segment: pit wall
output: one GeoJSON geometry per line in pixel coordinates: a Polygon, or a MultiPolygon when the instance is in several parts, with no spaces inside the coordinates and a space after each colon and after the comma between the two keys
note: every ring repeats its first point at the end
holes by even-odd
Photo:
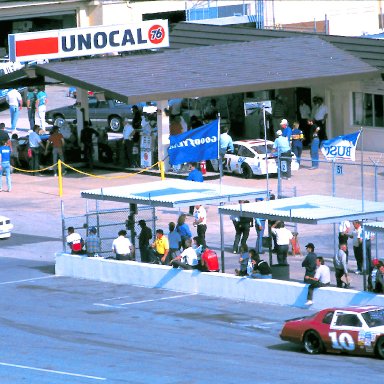
{"type": "MultiPolygon", "coordinates": [[[[55,272],[57,276],[64,276],[117,284],[124,284],[152,288],[157,288],[186,293],[203,295],[234,300],[299,307],[305,307],[308,285],[301,283],[273,279],[261,280],[235,276],[231,274],[221,273],[203,273],[196,270],[187,270],[175,269],[168,266],[154,265],[128,261],[120,261],[60,253],[56,253],[55,272]]],[[[377,295],[372,293],[329,287],[315,289],[313,299],[314,303],[310,308],[318,310],[330,307],[340,307],[354,305],[377,305],[384,306],[384,295],[377,295]]]]}

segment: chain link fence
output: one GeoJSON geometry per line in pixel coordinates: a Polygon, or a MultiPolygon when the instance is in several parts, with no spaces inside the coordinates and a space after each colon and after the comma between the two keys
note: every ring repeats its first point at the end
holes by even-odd
{"type": "Polygon", "coordinates": [[[138,241],[137,237],[141,229],[138,224],[139,220],[145,220],[148,227],[152,228],[152,233],[155,234],[155,209],[147,206],[137,206],[127,208],[118,203],[112,204],[108,201],[105,205],[102,201],[95,201],[95,208],[90,209],[88,199],[87,202],[87,208],[85,215],[75,216],[71,216],[65,217],[63,207],[62,210],[62,222],[63,244],[63,251],[70,251],[65,241],[66,233],[66,229],[70,226],[74,227],[75,231],[81,235],[84,240],[87,237],[89,228],[96,227],[98,235],[101,241],[101,248],[100,255],[106,258],[115,256],[112,250],[112,243],[114,239],[118,237],[118,232],[124,228],[127,232],[127,236],[135,247],[136,260],[140,260],[138,249],[138,241]]]}
{"type": "MultiPolygon", "coordinates": [[[[293,181],[296,172],[305,172],[308,174],[306,186],[307,195],[312,186],[311,194],[320,194],[346,198],[360,199],[374,201],[384,201],[384,156],[377,154],[372,155],[365,155],[363,161],[356,155],[356,162],[344,161],[330,161],[319,159],[317,169],[312,169],[312,161],[310,157],[301,157],[300,170],[292,172],[293,181]],[[352,177],[354,181],[351,181],[352,177]]],[[[287,187],[289,185],[287,181],[280,177],[280,184],[279,196],[284,197],[291,197],[292,195],[287,187]]],[[[300,185],[295,185],[296,189],[296,195],[299,196],[303,194],[300,185]]]]}

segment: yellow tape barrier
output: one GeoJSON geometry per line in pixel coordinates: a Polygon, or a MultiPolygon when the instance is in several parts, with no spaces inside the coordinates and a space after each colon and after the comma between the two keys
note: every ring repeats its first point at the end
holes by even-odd
{"type": "Polygon", "coordinates": [[[131,177],[144,172],[159,165],[161,176],[162,181],[165,179],[164,172],[164,162],[162,161],[157,162],[151,166],[143,169],[137,172],[125,175],[113,176],[107,176],[91,174],[80,170],[71,166],[64,162],[62,162],[59,158],[58,162],[47,167],[37,170],[27,170],[14,167],[12,168],[20,172],[30,173],[39,172],[47,170],[53,170],[56,165],[58,169],[59,196],[62,197],[63,193],[63,189],[62,176],[63,176],[62,169],[63,166],[74,171],[78,173],[86,176],[104,179],[121,179],[131,177]]]}

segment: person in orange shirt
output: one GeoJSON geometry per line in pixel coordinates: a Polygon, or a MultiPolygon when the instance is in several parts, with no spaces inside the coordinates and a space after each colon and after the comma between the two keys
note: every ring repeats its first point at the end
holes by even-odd
{"type": "MultiPolygon", "coordinates": [[[[47,155],[49,146],[52,145],[53,149],[52,151],[53,159],[53,164],[56,164],[59,158],[63,163],[64,161],[64,143],[65,143],[63,135],[59,132],[59,128],[57,126],[53,126],[51,133],[47,141],[47,142],[45,150],[45,155],[47,155]]],[[[57,176],[57,165],[54,165],[54,175],[57,176]]]]}

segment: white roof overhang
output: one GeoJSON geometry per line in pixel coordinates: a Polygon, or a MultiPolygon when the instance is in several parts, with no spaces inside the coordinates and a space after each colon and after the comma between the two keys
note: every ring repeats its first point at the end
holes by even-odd
{"type": "Polygon", "coordinates": [[[236,202],[240,199],[253,199],[267,196],[266,190],[233,186],[195,182],[177,179],[169,179],[167,180],[114,187],[100,188],[81,192],[81,197],[88,199],[112,201],[157,207],[166,207],[170,208],[181,207],[199,204],[203,205],[236,202]]]}
{"type": "Polygon", "coordinates": [[[372,232],[384,232],[384,222],[370,222],[368,223],[364,223],[363,226],[364,230],[372,232]]]}
{"type": "Polygon", "coordinates": [[[274,220],[280,220],[290,222],[308,224],[320,224],[337,223],[344,220],[359,220],[384,216],[384,203],[365,200],[363,204],[361,200],[319,195],[308,195],[306,196],[294,197],[246,204],[226,205],[219,207],[219,214],[249,217],[255,217],[274,220]]]}

